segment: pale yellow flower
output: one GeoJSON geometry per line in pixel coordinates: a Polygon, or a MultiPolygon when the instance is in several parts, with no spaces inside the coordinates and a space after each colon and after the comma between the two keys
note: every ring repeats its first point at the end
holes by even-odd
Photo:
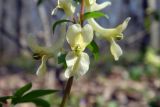
{"type": "Polygon", "coordinates": [[[120,58],[118,57],[122,55],[122,50],[119,45],[115,42],[115,40],[120,39],[124,38],[123,37],[123,31],[127,28],[128,22],[129,22],[131,18],[130,17],[126,19],[123,23],[119,25],[115,28],[111,28],[107,29],[102,27],[93,19],[89,19],[88,21],[89,23],[93,28],[96,32],[100,34],[100,37],[107,39],[109,42],[110,40],[111,45],[110,49],[112,54],[113,55],[115,60],[117,60],[120,58]]]}
{"type": "Polygon", "coordinates": [[[68,53],[66,57],[66,60],[67,68],[65,72],[65,77],[68,78],[72,76],[76,77],[77,78],[83,75],[88,71],[90,62],[89,57],[87,53],[81,52],[82,53],[78,55],[73,51],[72,51],[68,53]]]}
{"type": "Polygon", "coordinates": [[[84,75],[87,71],[88,71],[90,62],[89,57],[87,53],[83,52],[88,44],[93,40],[93,31],[92,27],[89,24],[85,25],[82,29],[81,26],[78,24],[73,24],[75,25],[71,25],[68,30],[66,36],[68,42],[71,47],[72,51],[67,54],[66,59],[67,68],[65,72],[65,77],[68,78],[72,76],[77,77],[84,75]]]}
{"type": "Polygon", "coordinates": [[[89,10],[90,12],[93,11],[98,11],[103,9],[106,8],[106,7],[111,5],[111,2],[107,1],[103,2],[104,3],[98,4],[97,5],[96,0],[85,0],[85,4],[88,12],[89,10]]]}
{"type": "Polygon", "coordinates": [[[93,30],[92,28],[89,24],[85,25],[82,29],[80,25],[81,24],[73,24],[75,25],[71,25],[68,30],[66,35],[68,43],[70,44],[72,50],[77,51],[77,50],[83,52],[81,51],[85,51],[84,50],[88,44],[92,41],[93,37],[93,30]]]}
{"type": "Polygon", "coordinates": [[[45,55],[42,56],[40,67],[39,65],[37,72],[36,70],[36,75],[40,76],[44,76],[47,70],[46,63],[48,59],[49,58],[45,55]]]}
{"type": "Polygon", "coordinates": [[[52,11],[52,15],[54,15],[58,8],[59,8],[63,9],[66,14],[68,17],[73,16],[74,12],[75,12],[75,8],[72,4],[72,0],[58,0],[58,5],[57,3],[56,9],[55,7],[52,11]]]}
{"type": "Polygon", "coordinates": [[[58,53],[62,47],[64,42],[66,29],[66,24],[62,24],[61,29],[61,33],[60,33],[61,35],[59,36],[59,40],[55,42],[52,46],[48,47],[44,46],[40,46],[37,42],[35,37],[32,36],[28,37],[28,44],[31,49],[32,50],[34,59],[42,60],[41,61],[41,63],[36,72],[37,75],[40,76],[44,76],[44,75],[46,71],[46,63],[49,58],[57,56],[58,53]]]}

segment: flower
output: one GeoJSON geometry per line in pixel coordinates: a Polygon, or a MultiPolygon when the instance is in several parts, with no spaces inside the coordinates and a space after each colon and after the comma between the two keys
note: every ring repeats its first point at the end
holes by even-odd
{"type": "Polygon", "coordinates": [[[92,28],[89,24],[85,25],[82,29],[81,26],[79,24],[75,24],[71,26],[70,26],[68,30],[66,35],[68,43],[70,44],[72,50],[76,51],[78,49],[80,51],[84,51],[84,50],[88,44],[92,41],[93,37],[93,30],[92,28]]]}
{"type": "Polygon", "coordinates": [[[109,42],[110,40],[111,45],[110,48],[111,52],[114,57],[115,60],[117,61],[122,54],[122,50],[119,45],[114,41],[117,40],[121,40],[123,37],[123,33],[122,33],[126,28],[128,24],[128,22],[129,22],[131,18],[129,16],[123,23],[119,25],[115,28],[113,28],[107,29],[100,26],[93,18],[88,20],[89,23],[93,28],[96,32],[100,34],[100,37],[107,39],[109,42]]]}
{"type": "Polygon", "coordinates": [[[65,59],[66,59],[67,68],[65,72],[65,77],[68,78],[72,76],[78,77],[83,75],[88,71],[90,62],[89,59],[89,57],[87,53],[83,52],[88,44],[93,40],[93,31],[92,27],[89,24],[85,25],[82,29],[81,26],[78,24],[73,24],[75,25],[71,25],[68,30],[66,35],[67,41],[71,47],[71,49],[72,51],[68,53],[65,59]]]}
{"type": "Polygon", "coordinates": [[[44,76],[44,74],[45,74],[47,69],[46,68],[46,63],[48,59],[47,55],[44,55],[43,54],[41,63],[36,73],[36,75],[40,76],[44,76]]]}
{"type": "Polygon", "coordinates": [[[103,2],[104,3],[98,4],[97,5],[96,0],[85,0],[85,3],[87,10],[91,12],[92,11],[98,11],[103,9],[106,8],[106,7],[111,5],[111,2],[107,1],[103,2]]]}
{"type": "Polygon", "coordinates": [[[57,4],[56,8],[53,9],[51,14],[54,15],[55,13],[58,8],[62,8],[66,14],[66,15],[70,17],[71,15],[72,17],[75,11],[75,8],[72,4],[72,0],[58,0],[58,6],[57,4]]]}
{"type": "Polygon", "coordinates": [[[33,53],[33,58],[39,60],[41,60],[41,63],[36,72],[37,75],[40,76],[44,76],[45,72],[46,74],[46,68],[47,70],[46,65],[47,61],[49,58],[57,56],[58,53],[63,45],[65,37],[66,28],[66,24],[62,24],[61,27],[61,36],[59,36],[59,40],[54,43],[53,45],[49,47],[43,46],[38,45],[38,44],[35,37],[31,36],[28,37],[28,44],[31,49],[33,53]]]}
{"type": "Polygon", "coordinates": [[[52,50],[54,50],[53,47],[47,47],[39,46],[38,43],[37,43],[35,38],[31,37],[29,37],[28,40],[29,44],[28,42],[30,49],[31,47],[31,49],[33,53],[33,58],[37,60],[41,60],[41,63],[36,72],[36,76],[37,75],[41,77],[44,76],[45,72],[46,74],[46,68],[47,70],[46,66],[47,60],[52,57],[55,56],[56,52],[55,54],[55,51],[52,50]]]}
{"type": "Polygon", "coordinates": [[[67,68],[65,72],[65,77],[68,78],[72,76],[76,77],[77,78],[80,76],[84,75],[87,71],[88,71],[90,62],[89,57],[87,53],[82,52],[80,53],[82,54],[78,55],[73,51],[72,51],[68,53],[66,57],[66,60],[67,68]]]}

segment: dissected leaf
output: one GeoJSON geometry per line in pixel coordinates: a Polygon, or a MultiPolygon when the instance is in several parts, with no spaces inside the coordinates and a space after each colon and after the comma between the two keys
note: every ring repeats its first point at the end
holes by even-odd
{"type": "Polygon", "coordinates": [[[96,11],[92,11],[94,12],[88,12],[84,14],[84,20],[92,18],[96,18],[105,17],[108,19],[108,16],[102,12],[96,11]]]}
{"type": "Polygon", "coordinates": [[[57,25],[65,22],[70,22],[74,23],[70,20],[62,19],[63,20],[59,20],[54,23],[52,27],[53,32],[53,34],[57,25]]]}
{"type": "Polygon", "coordinates": [[[99,48],[96,42],[93,40],[87,47],[93,54],[95,59],[97,60],[99,57],[99,48]]]}
{"type": "Polygon", "coordinates": [[[29,83],[24,86],[18,89],[13,95],[15,98],[15,96],[18,97],[22,96],[24,93],[31,89],[32,85],[32,83],[29,83]]]}

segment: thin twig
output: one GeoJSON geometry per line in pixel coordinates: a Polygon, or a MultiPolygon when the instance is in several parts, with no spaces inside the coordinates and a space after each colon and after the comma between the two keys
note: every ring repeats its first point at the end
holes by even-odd
{"type": "Polygon", "coordinates": [[[69,78],[67,82],[67,84],[65,89],[64,94],[60,107],[65,107],[66,102],[70,94],[71,88],[73,81],[73,76],[69,78]]]}
{"type": "Polygon", "coordinates": [[[81,26],[83,26],[84,18],[84,6],[85,8],[84,4],[84,0],[81,0],[81,5],[80,16],[80,20],[81,26]]]}

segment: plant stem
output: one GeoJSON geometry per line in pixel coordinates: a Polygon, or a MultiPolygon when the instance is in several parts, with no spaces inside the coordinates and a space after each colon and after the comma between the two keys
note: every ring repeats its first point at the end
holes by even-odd
{"type": "Polygon", "coordinates": [[[69,96],[71,88],[73,81],[73,76],[68,79],[66,87],[64,91],[64,94],[60,107],[65,107],[65,104],[69,96]]]}
{"type": "Polygon", "coordinates": [[[84,18],[84,0],[81,0],[81,5],[80,16],[80,20],[81,26],[83,26],[84,18]]]}

